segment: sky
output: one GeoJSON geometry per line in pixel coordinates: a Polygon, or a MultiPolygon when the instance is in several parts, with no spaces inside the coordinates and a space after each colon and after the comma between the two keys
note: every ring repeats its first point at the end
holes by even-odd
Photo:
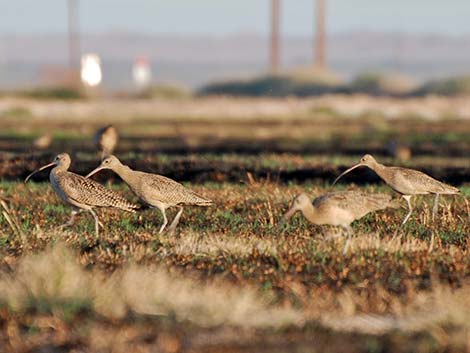
{"type": "MultiPolygon", "coordinates": [[[[268,30],[268,17],[270,0],[78,0],[80,4],[81,28],[84,32],[93,33],[116,31],[150,34],[176,34],[184,36],[197,35],[225,35],[237,33],[253,33],[266,34],[268,30]]],[[[328,13],[327,22],[328,31],[335,33],[356,30],[385,31],[460,35],[470,34],[470,0],[327,0],[328,13]]],[[[67,29],[67,0],[0,0],[0,34],[29,33],[64,33],[67,29]]],[[[314,0],[281,0],[283,9],[282,30],[284,36],[307,36],[312,34],[313,8],[314,0]]]]}

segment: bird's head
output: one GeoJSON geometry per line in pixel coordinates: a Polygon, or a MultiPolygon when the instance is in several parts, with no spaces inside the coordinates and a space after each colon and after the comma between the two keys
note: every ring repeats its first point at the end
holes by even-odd
{"type": "Polygon", "coordinates": [[[360,162],[348,169],[342,173],[334,180],[333,185],[335,185],[338,180],[346,174],[359,167],[366,166],[372,169],[374,169],[374,167],[377,163],[373,156],[369,154],[365,154],[360,160],[360,162]]]}
{"type": "Polygon", "coordinates": [[[45,165],[34,171],[26,177],[25,182],[24,180],[25,184],[31,177],[33,175],[47,168],[54,166],[54,167],[58,167],[61,169],[66,170],[70,167],[71,161],[70,155],[66,153],[62,153],[58,155],[57,155],[51,163],[45,165]]]}
{"type": "Polygon", "coordinates": [[[278,225],[278,228],[282,227],[285,223],[287,221],[298,211],[302,211],[303,210],[311,203],[311,199],[310,198],[307,194],[303,193],[299,194],[299,195],[295,196],[291,203],[290,207],[287,212],[283,215],[278,225]]]}
{"type": "Polygon", "coordinates": [[[118,158],[113,155],[110,155],[103,160],[99,166],[92,171],[86,176],[87,178],[103,169],[109,169],[113,170],[117,167],[121,165],[121,163],[118,158]]]}

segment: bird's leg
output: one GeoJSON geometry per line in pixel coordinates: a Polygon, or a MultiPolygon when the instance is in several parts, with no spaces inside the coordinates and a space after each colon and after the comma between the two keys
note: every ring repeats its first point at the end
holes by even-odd
{"type": "Polygon", "coordinates": [[[349,225],[347,226],[343,226],[344,231],[345,229],[346,236],[346,240],[343,249],[342,253],[344,256],[347,252],[349,248],[351,237],[351,236],[353,233],[352,227],[349,225]]]}
{"type": "Polygon", "coordinates": [[[433,208],[432,211],[432,221],[434,221],[436,215],[438,210],[438,203],[439,195],[437,192],[435,195],[433,208]]]}
{"type": "Polygon", "coordinates": [[[58,227],[58,229],[62,229],[73,225],[75,221],[75,218],[76,214],[80,213],[82,211],[79,209],[72,209],[71,213],[71,217],[70,217],[69,221],[58,227]]]}
{"type": "Polygon", "coordinates": [[[411,203],[411,195],[405,195],[401,196],[407,201],[409,211],[408,212],[403,221],[401,225],[403,226],[406,223],[410,216],[413,210],[411,203]]]}
{"type": "Polygon", "coordinates": [[[183,211],[183,207],[181,206],[180,206],[178,211],[174,219],[168,229],[168,233],[171,235],[173,234],[178,224],[183,211]]]}
{"type": "Polygon", "coordinates": [[[159,231],[159,234],[161,234],[165,228],[168,222],[168,220],[166,216],[165,210],[166,209],[162,208],[160,210],[163,216],[163,218],[164,220],[162,225],[159,231]]]}
{"type": "Polygon", "coordinates": [[[99,224],[103,225],[99,222],[99,220],[97,214],[91,209],[89,209],[89,211],[93,216],[95,220],[95,229],[96,237],[100,236],[99,235],[99,224]]]}

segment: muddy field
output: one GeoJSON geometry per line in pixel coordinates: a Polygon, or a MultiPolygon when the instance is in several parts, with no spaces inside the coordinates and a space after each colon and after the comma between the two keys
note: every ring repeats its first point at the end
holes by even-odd
{"type": "MultiPolygon", "coordinates": [[[[250,179],[271,181],[279,183],[300,183],[316,181],[321,181],[327,184],[331,182],[345,169],[359,160],[360,154],[347,157],[340,157],[325,155],[305,155],[289,154],[275,155],[271,154],[249,155],[224,154],[220,155],[208,154],[167,155],[163,154],[134,154],[130,157],[125,154],[121,158],[124,163],[134,169],[161,174],[183,182],[249,182],[250,179]]],[[[413,167],[431,175],[438,179],[458,186],[466,183],[470,174],[470,166],[467,159],[461,158],[455,159],[424,157],[414,159],[413,167]]],[[[0,173],[4,180],[22,180],[35,169],[50,162],[54,158],[55,152],[36,154],[16,154],[0,157],[0,173]]],[[[99,159],[94,155],[82,154],[72,155],[73,161],[71,170],[79,174],[87,174],[99,164],[99,159]]],[[[381,182],[375,173],[363,167],[347,177],[347,182],[353,182],[360,185],[369,184],[376,184],[381,182]]],[[[95,177],[98,181],[112,180],[119,183],[119,178],[111,172],[106,171],[95,177]]],[[[33,177],[35,181],[47,181],[48,173],[44,172],[33,177]]],[[[408,165],[385,157],[381,161],[400,165],[408,165]]]]}
{"type": "MultiPolygon", "coordinates": [[[[316,180],[332,180],[341,170],[354,163],[364,154],[370,153],[384,163],[418,168],[439,179],[458,185],[465,183],[470,170],[470,125],[457,121],[434,122],[420,121],[412,123],[406,121],[388,122],[383,125],[364,120],[352,122],[338,122],[333,118],[315,117],[311,121],[293,122],[293,127],[277,122],[243,122],[234,123],[201,121],[196,123],[186,121],[115,125],[122,135],[115,153],[133,168],[163,174],[181,181],[201,182],[208,181],[244,181],[249,173],[254,177],[282,182],[302,182],[316,180]],[[413,156],[412,160],[401,160],[394,157],[393,143],[408,148],[413,156]],[[349,124],[345,129],[341,124],[349,124]]],[[[0,176],[7,180],[21,179],[38,166],[44,164],[59,152],[69,152],[73,159],[72,170],[82,174],[92,169],[98,162],[98,153],[92,141],[94,131],[98,125],[62,124],[50,124],[52,144],[43,150],[34,146],[34,140],[45,132],[37,127],[24,132],[14,131],[0,135],[0,176]]],[[[359,170],[348,179],[357,183],[371,183],[379,181],[374,174],[365,170],[359,170]]],[[[46,174],[37,176],[38,180],[44,180],[46,174]]]]}

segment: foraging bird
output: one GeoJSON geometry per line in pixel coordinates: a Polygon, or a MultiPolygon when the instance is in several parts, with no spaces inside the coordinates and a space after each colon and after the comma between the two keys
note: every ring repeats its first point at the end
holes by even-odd
{"type": "Polygon", "coordinates": [[[152,207],[156,207],[161,211],[164,221],[158,233],[162,233],[168,222],[165,211],[168,207],[179,206],[179,210],[169,228],[170,235],[175,230],[183,211],[183,206],[187,205],[208,206],[212,205],[212,201],[203,197],[188,189],[179,183],[171,179],[164,176],[134,170],[122,164],[116,156],[109,156],[95,169],[86,176],[87,178],[101,170],[106,169],[111,169],[122,178],[130,188],[143,202],[152,207]]]}
{"type": "Polygon", "coordinates": [[[409,210],[402,223],[403,226],[409,218],[413,210],[411,203],[411,195],[417,195],[435,194],[435,196],[432,214],[434,218],[438,208],[438,199],[441,194],[446,195],[457,194],[461,191],[454,187],[441,182],[433,178],[422,172],[415,170],[406,168],[385,166],[379,163],[370,155],[366,154],[361,159],[359,163],[348,169],[335,179],[333,186],[342,176],[359,167],[365,166],[373,170],[384,181],[393,189],[402,195],[407,202],[409,210]]]}
{"type": "Polygon", "coordinates": [[[112,125],[108,125],[101,128],[96,131],[94,138],[94,142],[101,152],[101,160],[111,155],[114,151],[119,139],[119,136],[116,128],[112,125]]]}
{"type": "Polygon", "coordinates": [[[311,223],[318,225],[325,225],[340,226],[347,231],[348,235],[352,233],[352,229],[350,225],[353,221],[361,218],[371,212],[391,207],[395,208],[397,205],[390,195],[384,194],[373,194],[360,191],[346,191],[342,192],[334,192],[325,194],[318,197],[311,201],[310,197],[304,193],[298,195],[294,198],[288,211],[284,214],[278,227],[283,225],[289,219],[298,211],[301,211],[304,217],[311,223]]]}
{"type": "Polygon", "coordinates": [[[94,181],[77,174],[68,171],[71,161],[70,157],[67,153],[63,153],[56,156],[53,162],[42,167],[33,172],[25,178],[25,183],[29,180],[32,175],[47,168],[54,166],[50,174],[50,181],[54,190],[62,200],[72,205],[72,210],[71,217],[68,223],[65,224],[61,227],[70,226],[74,224],[75,215],[83,210],[89,211],[93,216],[95,220],[95,227],[96,237],[99,233],[98,226],[100,223],[97,215],[92,209],[96,207],[112,207],[134,213],[138,206],[130,202],[118,194],[106,188],[100,184],[94,181]]]}

